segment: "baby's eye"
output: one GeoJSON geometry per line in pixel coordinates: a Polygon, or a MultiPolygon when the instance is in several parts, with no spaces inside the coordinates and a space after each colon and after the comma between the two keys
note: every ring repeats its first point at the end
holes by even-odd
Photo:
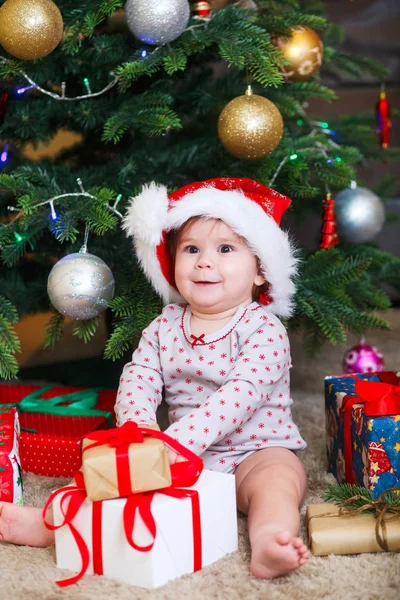
{"type": "Polygon", "coordinates": [[[232,246],[226,245],[222,245],[220,248],[220,252],[223,253],[227,253],[232,252],[233,249],[232,246]]]}
{"type": "Polygon", "coordinates": [[[198,253],[199,251],[199,250],[196,246],[190,245],[185,248],[185,251],[191,254],[198,253]]]}

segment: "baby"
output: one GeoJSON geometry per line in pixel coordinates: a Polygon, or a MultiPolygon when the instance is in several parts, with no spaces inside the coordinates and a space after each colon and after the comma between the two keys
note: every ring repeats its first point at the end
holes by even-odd
{"type": "MultiPolygon", "coordinates": [[[[163,393],[169,408],[169,426],[165,432],[202,457],[206,469],[235,474],[238,508],[247,515],[251,548],[251,573],[258,578],[270,578],[285,574],[304,564],[308,557],[307,548],[298,536],[300,523],[299,510],[307,490],[306,474],[297,452],[307,447],[292,419],[289,385],[290,353],[286,330],[276,315],[286,317],[291,315],[296,261],[288,236],[279,227],[281,216],[291,202],[288,198],[252,180],[219,178],[185,186],[168,197],[166,187],[149,184],[132,202],[124,221],[124,229],[133,237],[138,257],[145,273],[166,304],[162,314],[144,330],[138,346],[122,374],[116,404],[117,425],[131,420],[143,425],[154,424],[163,393]]],[[[40,509],[0,503],[0,539],[15,543],[42,546],[53,542],[53,534],[43,526],[40,509]]],[[[183,459],[168,449],[170,464],[183,459]]]]}

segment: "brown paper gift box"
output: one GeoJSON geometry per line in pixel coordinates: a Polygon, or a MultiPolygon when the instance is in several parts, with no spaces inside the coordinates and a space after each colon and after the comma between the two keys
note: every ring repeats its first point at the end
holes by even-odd
{"type": "MultiPolygon", "coordinates": [[[[313,554],[317,556],[332,554],[338,555],[343,554],[373,553],[383,551],[377,542],[375,533],[376,519],[374,515],[370,513],[352,515],[348,513],[344,516],[339,515],[340,507],[333,504],[313,504],[307,506],[306,516],[309,535],[309,545],[313,554]]],[[[384,518],[387,532],[387,542],[390,551],[400,552],[400,515],[389,514],[384,518]]]]}
{"type": "MultiPolygon", "coordinates": [[[[171,478],[170,467],[165,446],[161,440],[145,436],[143,443],[130,443],[129,448],[129,463],[132,492],[137,493],[165,488],[171,485],[171,478]]],[[[94,501],[110,499],[120,497],[117,476],[116,455],[117,449],[105,444],[85,451],[82,455],[82,470],[88,499],[94,501]]],[[[93,444],[93,440],[84,437],[82,444],[82,452],[86,446],[93,444]]],[[[151,429],[160,429],[157,427],[147,427],[151,429]]]]}

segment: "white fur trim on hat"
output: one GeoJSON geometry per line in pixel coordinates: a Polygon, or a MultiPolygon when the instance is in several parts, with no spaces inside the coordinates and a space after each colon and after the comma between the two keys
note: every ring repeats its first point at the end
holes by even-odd
{"type": "Polygon", "coordinates": [[[140,194],[133,198],[122,222],[122,228],[129,236],[133,237],[136,253],[144,272],[159,295],[164,299],[167,304],[171,302],[177,303],[184,302],[183,298],[175,288],[171,286],[163,276],[157,256],[156,249],[162,238],[162,233],[165,228],[169,203],[167,190],[165,186],[153,182],[144,186],[140,194]]]}
{"type": "Polygon", "coordinates": [[[263,277],[270,283],[269,295],[272,299],[266,310],[283,317],[292,315],[295,288],[292,278],[295,274],[297,261],[294,248],[289,239],[288,234],[281,229],[272,217],[268,216],[258,204],[245,196],[241,190],[219,190],[213,187],[200,188],[175,201],[168,211],[168,198],[165,186],[157,186],[153,183],[144,187],[143,192],[133,199],[123,222],[123,227],[128,234],[133,236],[137,255],[144,271],[157,291],[163,298],[166,303],[175,302],[182,302],[183,298],[164,278],[157,258],[156,249],[162,238],[162,232],[180,228],[190,217],[199,216],[220,219],[246,240],[250,248],[260,260],[263,277]]]}

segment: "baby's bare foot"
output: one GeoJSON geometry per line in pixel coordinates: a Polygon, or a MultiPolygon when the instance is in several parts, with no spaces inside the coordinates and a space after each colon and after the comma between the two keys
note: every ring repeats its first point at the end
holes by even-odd
{"type": "Polygon", "coordinates": [[[278,532],[264,531],[266,532],[259,531],[256,539],[252,539],[252,555],[250,569],[252,575],[259,578],[268,579],[284,575],[296,569],[304,564],[308,558],[309,554],[307,548],[301,539],[292,535],[286,531],[278,532]]]}
{"type": "Polygon", "coordinates": [[[44,547],[54,543],[54,532],[47,529],[44,524],[42,518],[42,509],[33,507],[20,506],[6,502],[0,502],[0,541],[9,543],[39,547],[44,547]]]}

